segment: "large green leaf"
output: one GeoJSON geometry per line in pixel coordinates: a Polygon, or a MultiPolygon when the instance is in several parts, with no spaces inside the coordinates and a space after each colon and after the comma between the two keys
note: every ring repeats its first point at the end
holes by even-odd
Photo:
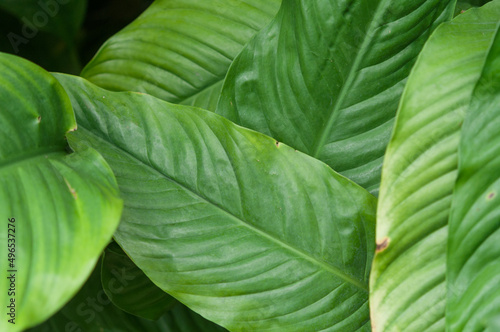
{"type": "Polygon", "coordinates": [[[49,74],[30,62],[8,54],[0,54],[0,124],[0,216],[3,226],[0,232],[0,246],[5,249],[0,265],[3,276],[0,280],[0,300],[5,306],[15,300],[15,325],[9,323],[4,312],[0,321],[0,331],[19,331],[42,321],[62,307],[75,293],[89,275],[101,252],[111,237],[118,224],[122,203],[118,196],[118,188],[111,170],[100,155],[92,149],[83,149],[78,153],[68,154],[65,133],[76,128],[70,101],[59,83],[49,74]],[[14,256],[11,261],[7,260],[7,244],[14,256]],[[5,278],[12,273],[16,276],[11,279],[5,278]]]}
{"type": "Polygon", "coordinates": [[[385,157],[377,216],[377,252],[375,256],[370,283],[370,303],[372,323],[375,331],[443,331],[445,322],[445,284],[447,227],[453,187],[457,174],[457,153],[461,127],[474,88],[480,76],[500,18],[500,1],[495,1],[480,9],[472,9],[440,27],[427,43],[410,76],[399,109],[394,132],[385,157]]]}
{"type": "MultiPolygon", "coordinates": [[[[39,31],[43,31],[48,32],[63,39],[69,44],[73,45],[75,37],[83,21],[85,15],[87,4],[87,0],[0,0],[0,8],[18,18],[22,23],[22,27],[18,30],[9,32],[9,39],[16,41],[23,39],[27,42],[36,37],[39,31]]],[[[22,42],[19,46],[26,43],[22,42]]]]}
{"type": "Polygon", "coordinates": [[[374,193],[378,192],[383,157],[390,135],[398,103],[408,74],[420,50],[433,29],[452,15],[454,1],[424,0],[411,1],[373,0],[341,1],[332,0],[286,0],[272,23],[260,32],[235,60],[227,76],[216,112],[245,127],[255,129],[323,161],[342,174],[374,193]]]}
{"type": "Polygon", "coordinates": [[[240,127],[213,113],[184,106],[169,104],[150,96],[133,93],[113,93],[96,87],[81,79],[63,75],[56,75],[71,97],[80,127],[70,138],[73,145],[91,145],[101,152],[114,170],[125,202],[124,214],[115,238],[123,249],[154,283],[203,316],[233,331],[296,331],[328,329],[346,331],[369,330],[368,297],[368,273],[374,248],[374,212],[375,198],[362,188],[334,172],[325,164],[261,134],[240,127]]]}
{"type": "MultiPolygon", "coordinates": [[[[44,323],[29,330],[29,332],[219,332],[225,330],[220,327],[196,314],[180,303],[176,304],[172,309],[156,321],[152,321],[131,315],[115,307],[107,296],[101,285],[101,269],[99,264],[90,277],[75,297],[56,314],[44,323]]],[[[127,281],[127,276],[121,274],[116,278],[117,284],[124,285],[127,281]]]]}
{"type": "Polygon", "coordinates": [[[500,248],[500,85],[500,32],[497,32],[495,41],[491,49],[481,78],[475,90],[470,108],[464,121],[458,156],[459,160],[458,177],[455,187],[449,224],[449,234],[447,258],[447,280],[448,286],[446,316],[448,331],[498,331],[500,315],[500,248]]]}
{"type": "Polygon", "coordinates": [[[140,317],[155,320],[159,318],[167,312],[177,301],[157,287],[130,259],[114,241],[107,247],[103,256],[102,277],[103,288],[107,295],[116,306],[125,311],[140,317]],[[116,278],[121,275],[124,275],[123,282],[120,284],[116,278]]]}
{"type": "Polygon", "coordinates": [[[152,6],[130,25],[107,41],[95,57],[82,72],[82,76],[104,88],[117,91],[134,91],[145,92],[170,102],[181,103],[214,109],[225,76],[231,62],[253,35],[269,22],[277,11],[281,0],[156,0],[152,6]]]}

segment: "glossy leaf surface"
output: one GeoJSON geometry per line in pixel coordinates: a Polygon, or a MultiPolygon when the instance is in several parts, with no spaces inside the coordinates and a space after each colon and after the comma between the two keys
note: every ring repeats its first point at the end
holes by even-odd
{"type": "Polygon", "coordinates": [[[194,105],[205,108],[214,109],[219,95],[222,83],[231,62],[253,35],[269,22],[278,9],[281,0],[157,0],[135,21],[119,33],[108,40],[95,57],[82,72],[82,76],[104,88],[116,91],[135,91],[147,93],[170,102],[194,105]]]}
{"type": "Polygon", "coordinates": [[[376,194],[379,187],[382,161],[393,125],[393,120],[406,79],[417,55],[433,29],[453,14],[453,1],[420,0],[411,2],[384,0],[339,1],[335,0],[286,0],[272,23],[260,32],[235,60],[228,74],[216,112],[245,127],[257,130],[325,162],[337,171],[376,194]]]}
{"type": "Polygon", "coordinates": [[[70,140],[74,146],[93,145],[103,154],[115,172],[125,203],[124,215],[115,239],[136,264],[161,288],[205,317],[233,331],[246,330],[272,330],[302,331],[306,329],[325,329],[346,331],[369,330],[367,280],[374,244],[373,240],[375,198],[362,188],[332,171],[327,165],[259,133],[242,128],[213,113],[189,107],[169,104],[150,96],[133,93],[114,93],[103,90],[75,77],[56,75],[70,95],[80,127],[70,140]]]}
{"type": "Polygon", "coordinates": [[[395,129],[385,157],[377,215],[377,249],[372,270],[370,285],[370,303],[372,323],[375,331],[443,331],[445,327],[445,311],[446,289],[445,279],[448,221],[453,189],[457,174],[457,155],[461,126],[470,103],[472,92],[480,76],[500,18],[500,1],[495,1],[480,9],[472,9],[438,28],[424,48],[407,83],[396,121],[395,129]]]}
{"type": "Polygon", "coordinates": [[[6,54],[0,54],[0,124],[0,217],[4,226],[0,232],[0,245],[5,249],[9,247],[12,260],[2,259],[0,268],[12,278],[0,277],[0,285],[5,291],[0,294],[0,301],[7,306],[13,300],[16,305],[14,325],[8,322],[4,313],[0,323],[0,331],[18,331],[43,321],[63,306],[77,291],[91,272],[99,256],[118,225],[122,204],[118,196],[118,188],[111,170],[102,157],[94,150],[89,148],[68,155],[65,134],[76,127],[70,101],[59,83],[49,74],[28,61],[6,54]]]}
{"type": "Polygon", "coordinates": [[[157,287],[130,259],[122,250],[117,243],[112,243],[106,249],[102,261],[102,280],[103,288],[106,294],[117,307],[127,312],[137,316],[152,320],[156,320],[165,314],[177,301],[157,287]],[[123,284],[118,284],[117,276],[123,276],[123,284]]]}
{"type": "Polygon", "coordinates": [[[500,236],[500,80],[500,33],[497,32],[496,39],[489,53],[487,61],[480,80],[475,90],[472,101],[464,122],[459,149],[459,162],[458,177],[454,191],[449,227],[449,234],[447,258],[447,307],[446,316],[448,331],[495,331],[499,329],[500,309],[500,236]]]}

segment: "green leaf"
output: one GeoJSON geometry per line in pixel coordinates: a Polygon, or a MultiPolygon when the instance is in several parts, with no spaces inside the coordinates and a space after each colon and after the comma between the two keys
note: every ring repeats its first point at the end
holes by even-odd
{"type": "Polygon", "coordinates": [[[464,122],[459,148],[459,160],[458,177],[454,190],[450,220],[447,259],[447,281],[448,285],[446,316],[448,331],[494,331],[498,331],[500,315],[500,245],[500,123],[500,32],[497,31],[494,43],[489,52],[488,58],[480,80],[474,92],[472,101],[464,122]]]}
{"type": "MultiPolygon", "coordinates": [[[[42,324],[28,331],[29,332],[141,332],[200,332],[225,331],[222,328],[204,319],[178,302],[170,311],[154,322],[128,314],[114,306],[103,289],[101,283],[101,269],[99,264],[83,287],[73,299],[62,309],[58,313],[42,324]],[[193,328],[188,330],[185,328],[193,328]]],[[[125,275],[120,274],[116,280],[118,284],[124,285],[127,280],[125,275]]]]}
{"type": "Polygon", "coordinates": [[[103,257],[102,276],[102,284],[106,294],[117,307],[131,314],[148,319],[155,320],[161,317],[170,308],[177,302],[174,298],[164,292],[155,285],[130,259],[116,243],[112,243],[106,249],[103,257]],[[125,275],[123,284],[117,284],[116,275],[125,275]]]}
{"type": "Polygon", "coordinates": [[[122,204],[118,196],[118,188],[110,168],[96,151],[89,148],[68,155],[65,134],[76,127],[70,101],[59,83],[49,74],[30,62],[8,54],[0,54],[0,103],[2,107],[0,114],[0,199],[0,215],[3,225],[0,235],[0,245],[7,250],[7,244],[15,256],[8,262],[6,250],[0,265],[4,275],[0,280],[0,301],[5,305],[15,302],[15,325],[8,322],[4,311],[0,324],[0,331],[18,331],[43,321],[60,308],[73,296],[89,275],[99,256],[118,225],[122,204]],[[15,276],[9,280],[4,274],[15,276]]]}
{"type": "Polygon", "coordinates": [[[213,113],[180,105],[169,104],[148,95],[108,92],[80,79],[64,75],[56,75],[71,96],[80,129],[71,136],[72,145],[92,145],[101,152],[115,172],[126,206],[115,240],[155,284],[203,316],[232,331],[249,330],[253,331],[272,330],[303,331],[308,329],[369,330],[368,297],[368,273],[374,248],[374,212],[375,198],[363,189],[331,170],[327,165],[259,133],[242,128],[213,113]]]}
{"type": "Polygon", "coordinates": [[[472,9],[438,28],[424,48],[408,80],[398,113],[395,128],[385,157],[377,216],[377,250],[373,265],[370,284],[370,303],[372,323],[375,331],[443,331],[445,327],[445,284],[447,228],[453,188],[457,174],[457,155],[461,126],[470,103],[472,92],[480,76],[500,18],[500,1],[495,1],[480,9],[472,9]]]}
{"type": "Polygon", "coordinates": [[[393,120],[406,79],[421,48],[433,29],[452,15],[454,1],[419,0],[411,2],[383,0],[336,1],[286,0],[272,23],[258,34],[254,40],[245,48],[233,63],[226,79],[216,112],[245,127],[257,130],[325,162],[335,170],[374,193],[378,193],[382,161],[393,125],[393,120]]]}
{"type": "Polygon", "coordinates": [[[82,76],[104,88],[116,91],[135,91],[147,93],[170,102],[194,105],[205,108],[214,109],[225,76],[231,62],[253,35],[269,22],[277,11],[281,0],[156,0],[138,19],[106,42],[95,57],[82,72],[82,76]]]}

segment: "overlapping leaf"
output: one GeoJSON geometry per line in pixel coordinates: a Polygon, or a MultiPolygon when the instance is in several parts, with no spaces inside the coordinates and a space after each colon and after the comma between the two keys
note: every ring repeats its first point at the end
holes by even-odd
{"type": "Polygon", "coordinates": [[[492,0],[458,0],[455,9],[455,16],[460,14],[471,8],[476,7],[480,7],[487,3],[491,1],[492,0]]]}
{"type": "MultiPolygon", "coordinates": [[[[71,301],[55,315],[42,324],[29,330],[29,332],[66,332],[70,331],[99,332],[211,332],[225,331],[215,324],[206,320],[179,303],[157,320],[152,321],[131,315],[115,307],[107,296],[101,285],[101,269],[99,264],[83,287],[71,301]]],[[[126,282],[125,276],[120,275],[116,280],[117,285],[124,286],[126,282]]]]}
{"type": "Polygon", "coordinates": [[[30,62],[10,55],[0,54],[0,124],[0,217],[3,223],[0,233],[0,245],[6,249],[8,244],[14,256],[8,262],[6,253],[0,264],[1,270],[13,278],[7,279],[5,275],[0,280],[0,287],[5,290],[0,296],[1,302],[7,306],[13,299],[15,304],[15,316],[6,316],[4,311],[0,324],[0,331],[19,331],[42,321],[62,307],[76,292],[90,273],[100,253],[110,239],[118,224],[122,203],[118,196],[118,188],[110,168],[99,154],[90,148],[68,155],[65,133],[76,128],[75,121],[70,102],[59,83],[50,75],[30,62]],[[14,320],[15,324],[8,323],[7,317],[14,320]]]}
{"type": "Polygon", "coordinates": [[[231,330],[272,330],[303,331],[308,329],[369,330],[367,279],[374,245],[374,197],[360,187],[335,173],[326,165],[261,134],[236,126],[219,116],[209,112],[184,106],[171,105],[150,96],[133,93],[114,93],[100,89],[81,79],[62,75],[56,75],[71,97],[80,127],[70,138],[73,146],[93,145],[104,155],[116,174],[125,203],[124,216],[115,237],[123,249],[154,283],[205,317],[231,330]]]}
{"type": "Polygon", "coordinates": [[[262,132],[325,162],[334,169],[374,193],[378,192],[383,155],[389,139],[398,103],[408,74],[425,41],[436,26],[452,16],[454,1],[421,0],[409,2],[382,0],[335,1],[286,0],[272,23],[260,32],[235,60],[228,74],[216,112],[241,125],[262,132]]]}
{"type": "Polygon", "coordinates": [[[446,318],[448,331],[497,331],[500,327],[500,250],[500,105],[500,34],[497,30],[496,39],[490,51],[480,80],[475,90],[472,101],[464,122],[459,149],[459,170],[454,192],[449,227],[449,234],[447,258],[447,281],[448,285],[446,318]]]}
{"type": "Polygon", "coordinates": [[[449,213],[453,188],[457,174],[457,153],[461,127],[474,88],[479,78],[500,19],[500,1],[495,1],[479,9],[472,9],[456,18],[453,22],[443,24],[432,36],[422,52],[408,81],[401,103],[394,132],[385,157],[377,216],[377,248],[370,283],[370,303],[372,323],[375,331],[442,331],[445,327],[445,293],[446,249],[449,213]]]}
{"type": "Polygon", "coordinates": [[[281,0],[157,0],[133,23],[109,40],[82,72],[82,76],[94,83],[107,89],[119,91],[134,91],[145,92],[170,102],[187,104],[215,110],[222,83],[231,62],[253,35],[269,22],[277,11],[281,0]]]}
{"type": "Polygon", "coordinates": [[[172,332],[190,332],[194,331],[205,332],[222,332],[227,330],[205,319],[188,308],[178,302],[163,318],[171,327],[172,332]]]}
{"type": "Polygon", "coordinates": [[[116,243],[112,243],[106,249],[102,261],[102,282],[103,288],[107,295],[116,306],[125,311],[140,317],[155,320],[164,315],[177,301],[157,287],[130,259],[116,243]]]}

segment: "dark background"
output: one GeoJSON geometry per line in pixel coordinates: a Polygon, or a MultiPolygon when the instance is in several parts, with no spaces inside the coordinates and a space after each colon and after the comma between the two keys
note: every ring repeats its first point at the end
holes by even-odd
{"type": "MultiPolygon", "coordinates": [[[[21,19],[0,9],[0,51],[17,55],[30,60],[40,65],[49,71],[79,74],[84,65],[93,57],[101,45],[111,36],[130,23],[146,9],[154,0],[73,0],[72,1],[83,1],[85,10],[81,13],[84,17],[83,21],[71,44],[52,33],[41,31],[27,43],[20,45],[18,52],[14,50],[7,36],[11,31],[20,34],[23,25],[21,19]]],[[[35,6],[39,0],[33,0],[35,6]]]]}

